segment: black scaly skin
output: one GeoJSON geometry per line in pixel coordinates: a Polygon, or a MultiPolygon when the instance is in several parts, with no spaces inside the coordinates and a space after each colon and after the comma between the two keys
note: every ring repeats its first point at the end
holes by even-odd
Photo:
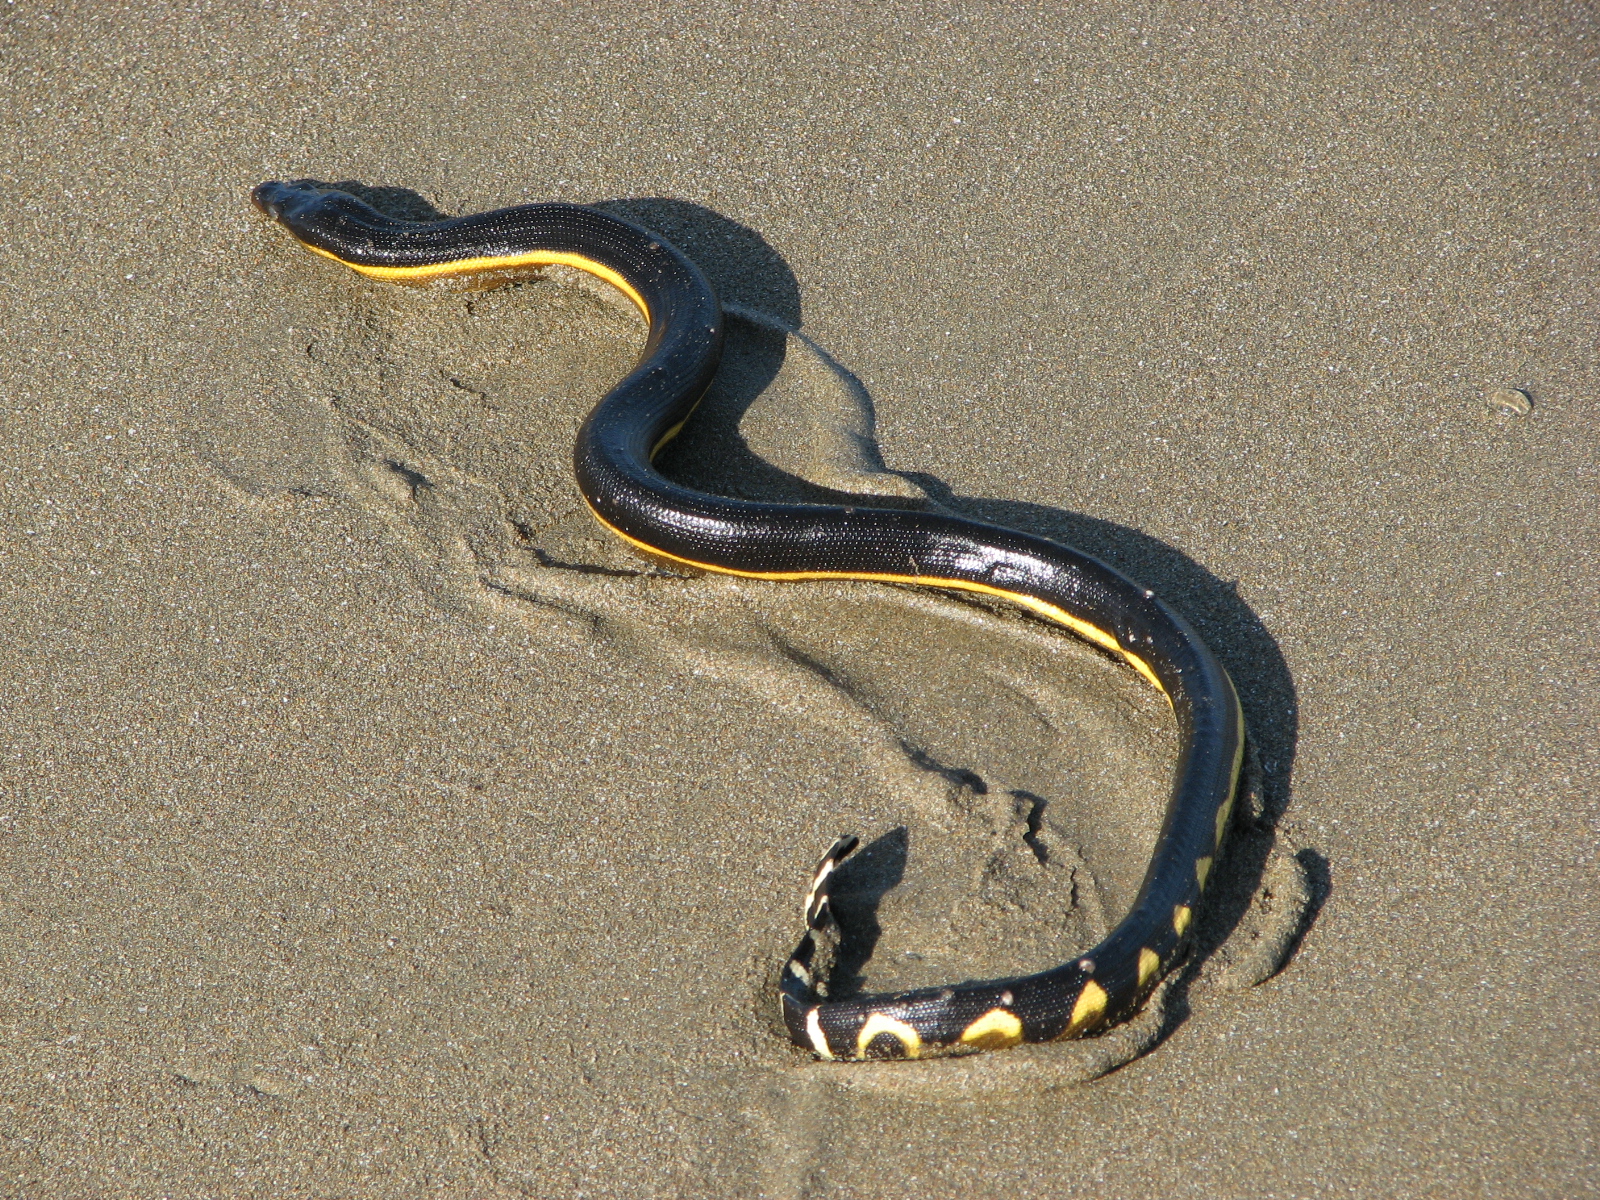
{"type": "MultiPolygon", "coordinates": [[[[1219,851],[1237,778],[1245,730],[1229,676],[1186,622],[1149,592],[1092,557],[1045,539],[944,514],[890,509],[754,503],[712,496],[678,486],[652,468],[652,454],[682,424],[707,389],[719,362],[723,333],[721,305],[699,269],[666,241],[617,217],[570,204],[535,204],[431,223],[385,217],[354,196],[309,185],[268,182],[254,189],[253,202],[304,244],[349,266],[408,282],[443,264],[486,259],[467,273],[477,282],[530,269],[511,261],[541,251],[576,255],[624,278],[647,308],[649,335],[636,368],[599,402],[579,432],[573,455],[578,485],[599,520],[647,553],[708,570],[762,577],[883,577],[1043,601],[1115,638],[1117,646],[1147,663],[1170,700],[1181,738],[1172,795],[1143,885],[1129,913],[1101,944],[1076,961],[1030,976],[835,1000],[823,999],[812,984],[813,932],[828,922],[827,881],[819,881],[806,911],[808,931],[784,972],[780,995],[788,1028],[796,1043],[833,1058],[929,1056],[1084,1034],[1133,1012],[1183,951],[1205,872],[1219,851]],[[974,1021],[997,1010],[1001,1032],[960,1041],[974,1021]],[[861,1044],[860,1033],[875,1014],[901,1024],[861,1044]]],[[[846,838],[823,861],[837,863],[854,843],[846,838]]]]}

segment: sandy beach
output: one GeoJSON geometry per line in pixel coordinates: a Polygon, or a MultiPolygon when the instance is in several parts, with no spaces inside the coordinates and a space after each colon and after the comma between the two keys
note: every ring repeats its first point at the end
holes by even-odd
{"type": "Polygon", "coordinates": [[[1600,1193],[1596,881],[1599,561],[1595,11],[1584,4],[1198,7],[1097,5],[106,5],[15,0],[0,11],[0,254],[0,730],[0,1197],[1577,1197],[1600,1193]],[[675,479],[725,495],[939,507],[1079,545],[1158,592],[1203,634],[1236,679],[1253,740],[1252,790],[1195,954],[1141,1019],[1094,1039],[931,1063],[818,1064],[783,1037],[773,991],[816,857],[843,832],[866,844],[840,894],[858,987],[888,988],[1037,970],[1083,952],[1128,908],[1160,824],[1177,739],[1166,704],[1126,666],[1024,614],[931,591],[682,577],[637,560],[594,525],[570,476],[575,429],[637,357],[645,328],[618,292],[567,269],[497,292],[389,288],[304,252],[247,202],[260,180],[310,178],[356,190],[396,216],[458,215],[543,199],[598,205],[670,238],[703,266],[730,312],[727,360],[706,405],[661,463],[675,479]]]}

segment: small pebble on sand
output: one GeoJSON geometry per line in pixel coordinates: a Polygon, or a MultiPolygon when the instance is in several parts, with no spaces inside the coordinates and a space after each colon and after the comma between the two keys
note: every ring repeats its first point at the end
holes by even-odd
{"type": "Polygon", "coordinates": [[[1522,389],[1502,387],[1488,389],[1486,396],[1486,404],[1489,412],[1494,415],[1511,416],[1526,416],[1532,412],[1532,403],[1530,394],[1522,389]]]}

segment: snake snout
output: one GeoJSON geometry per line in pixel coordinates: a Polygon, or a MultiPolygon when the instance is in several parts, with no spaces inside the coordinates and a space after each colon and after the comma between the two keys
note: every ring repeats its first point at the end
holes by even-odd
{"type": "Polygon", "coordinates": [[[281,193],[288,190],[285,185],[277,181],[266,181],[252,189],[250,198],[253,205],[266,216],[276,219],[280,216],[284,198],[281,193]]]}

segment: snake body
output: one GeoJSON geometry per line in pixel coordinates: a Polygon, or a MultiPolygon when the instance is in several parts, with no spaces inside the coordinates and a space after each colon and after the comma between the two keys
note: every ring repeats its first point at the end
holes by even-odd
{"type": "Polygon", "coordinates": [[[412,284],[454,279],[473,287],[492,286],[560,263],[614,284],[641,310],[650,330],[636,367],[596,405],[577,436],[572,458],[579,488],[599,523],[645,556],[686,568],[768,580],[866,580],[962,590],[1000,597],[1053,621],[1126,662],[1167,697],[1181,736],[1171,796],[1143,883],[1130,911],[1102,942],[1080,958],[1036,974],[885,994],[828,999],[815,975],[816,936],[830,921],[828,895],[837,867],[857,841],[843,838],[821,859],[805,902],[806,933],[783,969],[779,989],[784,1021],[794,1041],[824,1059],[914,1058],[986,1050],[1088,1034],[1135,1011],[1185,950],[1194,915],[1227,831],[1244,749],[1243,717],[1229,676],[1191,627],[1156,596],[1093,557],[1045,539],[943,513],[843,506],[754,503],[709,495],[674,484],[652,466],[654,455],[676,434],[713,381],[724,338],[720,301],[699,268],[665,240],[618,217],[574,204],[535,204],[426,223],[389,218],[351,194],[310,184],[267,182],[254,189],[252,201],[307,248],[375,279],[412,284]]]}

